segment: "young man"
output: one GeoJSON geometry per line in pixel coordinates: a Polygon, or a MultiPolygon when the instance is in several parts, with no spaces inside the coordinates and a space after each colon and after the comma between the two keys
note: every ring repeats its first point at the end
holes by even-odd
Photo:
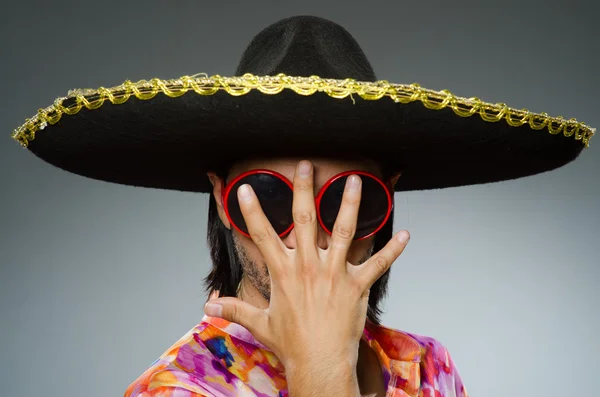
{"type": "Polygon", "coordinates": [[[448,351],[434,339],[387,328],[379,324],[380,304],[386,290],[390,266],[400,256],[410,238],[406,230],[393,235],[393,192],[467,185],[512,179],[554,169],[575,159],[593,135],[593,129],[575,121],[535,114],[413,86],[377,82],[370,64],[352,36],[340,26],[318,17],[293,17],[269,26],[255,37],[243,55],[235,77],[185,77],[177,80],[128,82],[110,89],[76,90],[38,114],[15,132],[14,137],[43,159],[66,170],[99,179],[130,185],[210,193],[208,240],[214,269],[206,279],[211,298],[205,307],[206,316],[126,389],[126,397],[175,396],[305,396],[328,395],[357,396],[468,396],[448,351]]]}

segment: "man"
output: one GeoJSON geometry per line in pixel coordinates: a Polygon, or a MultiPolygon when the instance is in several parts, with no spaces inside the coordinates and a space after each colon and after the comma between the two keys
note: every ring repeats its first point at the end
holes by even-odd
{"type": "Polygon", "coordinates": [[[393,192],[448,187],[507,180],[554,169],[576,158],[589,141],[594,131],[580,122],[536,114],[412,86],[377,82],[370,64],[351,34],[335,23],[315,17],[294,17],[277,22],[256,35],[243,55],[235,78],[205,77],[129,82],[110,89],[78,90],[38,114],[15,132],[14,137],[43,159],[72,172],[99,179],[131,185],[210,193],[208,236],[213,268],[206,282],[211,298],[205,307],[206,316],[144,372],[125,392],[127,397],[174,396],[313,396],[318,395],[369,396],[468,396],[448,351],[435,339],[386,328],[379,321],[381,299],[385,293],[391,264],[400,256],[410,238],[406,230],[393,235],[393,192]]]}
{"type": "MultiPolygon", "coordinates": [[[[315,188],[321,190],[331,178],[351,170],[370,172],[379,177],[384,176],[380,168],[374,161],[319,159],[299,162],[294,159],[263,159],[237,163],[231,168],[229,182],[237,176],[259,168],[275,171],[294,181],[293,220],[294,228],[280,239],[263,213],[258,200],[241,198],[240,205],[245,212],[251,239],[237,230],[232,232],[236,259],[221,265],[229,268],[232,262],[241,262],[241,281],[237,295],[241,301],[226,299],[213,300],[207,304],[207,314],[222,317],[243,325],[273,349],[285,368],[288,387],[291,395],[311,395],[310,390],[322,395],[356,395],[358,385],[362,394],[385,395],[385,386],[391,379],[384,379],[379,358],[371,348],[367,339],[361,340],[369,298],[369,288],[387,269],[405,246],[409,234],[401,233],[386,246],[374,260],[368,260],[374,248],[375,235],[354,241],[360,197],[360,178],[353,175],[348,178],[344,196],[347,207],[343,203],[331,234],[318,225],[315,203],[315,188]],[[345,274],[347,264],[363,270],[356,273],[345,274]],[[363,277],[368,286],[354,285],[363,277]],[[345,353],[339,349],[346,346],[351,350],[345,353]],[[271,314],[265,318],[263,310],[271,314]],[[286,279],[277,278],[278,273],[286,279]]],[[[232,229],[232,223],[226,214],[223,193],[226,179],[209,172],[214,187],[212,203],[216,203],[219,220],[218,228],[232,229]]],[[[377,322],[377,309],[385,284],[381,284],[372,291],[370,321],[377,322]]],[[[222,271],[217,266],[209,278],[209,283],[220,289],[217,272],[222,271]]],[[[218,255],[213,255],[214,263],[219,264],[218,255]]]]}

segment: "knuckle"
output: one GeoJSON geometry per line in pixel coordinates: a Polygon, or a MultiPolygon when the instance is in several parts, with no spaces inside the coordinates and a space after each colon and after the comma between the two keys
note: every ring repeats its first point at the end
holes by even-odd
{"type": "Polygon", "coordinates": [[[302,279],[307,280],[314,280],[317,276],[318,274],[317,267],[312,265],[313,264],[305,263],[304,265],[299,267],[299,273],[302,279]]]}
{"type": "Polygon", "coordinates": [[[344,193],[342,199],[342,205],[356,206],[360,204],[360,196],[357,194],[350,194],[344,193]]]}
{"type": "Polygon", "coordinates": [[[293,219],[295,223],[300,224],[309,224],[314,223],[315,219],[315,215],[312,211],[302,210],[296,210],[294,211],[293,212],[293,219]]]}
{"type": "Polygon", "coordinates": [[[345,240],[353,239],[352,238],[355,232],[354,227],[353,227],[347,224],[337,224],[334,226],[333,233],[335,236],[345,240]]]}
{"type": "Polygon", "coordinates": [[[242,203],[240,200],[240,208],[242,215],[244,219],[249,225],[252,221],[259,216],[262,210],[259,204],[254,202],[248,202],[242,203]]]}
{"type": "Polygon", "coordinates": [[[379,272],[383,274],[387,271],[390,262],[382,255],[378,255],[374,258],[373,259],[374,265],[379,272]]]}
{"type": "Polygon", "coordinates": [[[300,254],[295,256],[294,260],[294,266],[290,267],[290,269],[295,269],[295,274],[300,277],[304,279],[311,279],[318,275],[318,271],[317,260],[308,256],[299,251],[300,254]]]}
{"type": "Polygon", "coordinates": [[[239,307],[235,305],[232,305],[230,309],[230,316],[229,316],[233,322],[238,323],[240,322],[241,318],[241,311],[239,307]]]}
{"type": "Polygon", "coordinates": [[[303,191],[309,191],[313,189],[313,186],[312,181],[309,180],[301,181],[302,182],[298,181],[294,184],[294,190],[303,191]]]}
{"type": "Polygon", "coordinates": [[[269,232],[266,228],[262,228],[257,230],[250,233],[253,241],[257,244],[262,244],[269,240],[271,234],[269,232]]]}
{"type": "Polygon", "coordinates": [[[366,291],[364,290],[369,291],[369,288],[365,288],[361,283],[356,282],[351,284],[351,292],[356,296],[363,296],[363,295],[365,292],[366,291]]]}

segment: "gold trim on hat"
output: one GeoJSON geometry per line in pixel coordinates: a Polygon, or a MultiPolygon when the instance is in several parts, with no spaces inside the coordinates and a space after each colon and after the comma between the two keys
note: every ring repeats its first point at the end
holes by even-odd
{"type": "Polygon", "coordinates": [[[12,137],[25,147],[34,139],[36,132],[43,129],[49,124],[56,124],[63,115],[72,115],[77,113],[84,107],[88,109],[98,109],[107,101],[113,104],[122,104],[132,96],[142,100],[151,99],[159,93],[172,97],[178,97],[192,90],[201,95],[212,95],[219,91],[224,91],[233,96],[245,95],[253,89],[271,95],[277,94],[286,89],[292,90],[298,94],[307,96],[321,91],[338,100],[349,96],[354,102],[353,94],[367,100],[376,100],[387,97],[398,103],[405,104],[419,100],[428,109],[439,110],[449,107],[460,117],[469,117],[477,114],[486,122],[498,122],[503,120],[510,126],[518,127],[527,124],[534,130],[546,129],[550,133],[555,135],[559,134],[579,140],[587,147],[596,130],[576,120],[549,116],[545,113],[534,113],[524,109],[513,109],[502,103],[495,104],[484,102],[478,98],[468,98],[458,97],[446,90],[436,91],[423,88],[417,84],[394,84],[386,81],[368,82],[360,82],[353,79],[324,79],[317,76],[305,77],[288,76],[281,74],[274,76],[257,76],[250,74],[233,77],[224,77],[217,75],[210,77],[205,74],[199,74],[192,76],[184,76],[178,79],[162,80],[157,78],[135,82],[127,81],[113,88],[83,89],[70,90],[66,97],[57,98],[51,106],[43,109],[14,131],[12,137]],[[62,106],[65,99],[70,99],[70,105],[62,106]]]}

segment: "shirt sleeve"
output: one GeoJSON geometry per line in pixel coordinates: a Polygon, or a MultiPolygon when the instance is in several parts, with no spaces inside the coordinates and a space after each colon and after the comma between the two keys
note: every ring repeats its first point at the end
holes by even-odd
{"type": "Polygon", "coordinates": [[[441,396],[448,397],[469,397],[465,386],[457,368],[448,350],[439,342],[431,338],[427,343],[428,348],[422,360],[422,378],[421,393],[420,397],[437,397],[441,396]]]}
{"type": "Polygon", "coordinates": [[[177,387],[167,386],[169,387],[161,387],[155,388],[150,391],[145,391],[138,394],[131,394],[130,397],[212,397],[206,394],[201,394],[177,387]]]}
{"type": "Polygon", "coordinates": [[[159,362],[145,371],[142,375],[127,388],[123,397],[213,397],[212,394],[199,387],[191,387],[187,384],[174,384],[173,380],[177,371],[164,370],[164,365],[159,362]],[[157,374],[163,374],[163,379],[157,379],[157,374]]]}
{"type": "Polygon", "coordinates": [[[457,368],[452,359],[448,351],[444,348],[446,354],[450,365],[452,377],[450,384],[454,386],[454,392],[457,397],[469,397],[465,386],[457,368]]]}

